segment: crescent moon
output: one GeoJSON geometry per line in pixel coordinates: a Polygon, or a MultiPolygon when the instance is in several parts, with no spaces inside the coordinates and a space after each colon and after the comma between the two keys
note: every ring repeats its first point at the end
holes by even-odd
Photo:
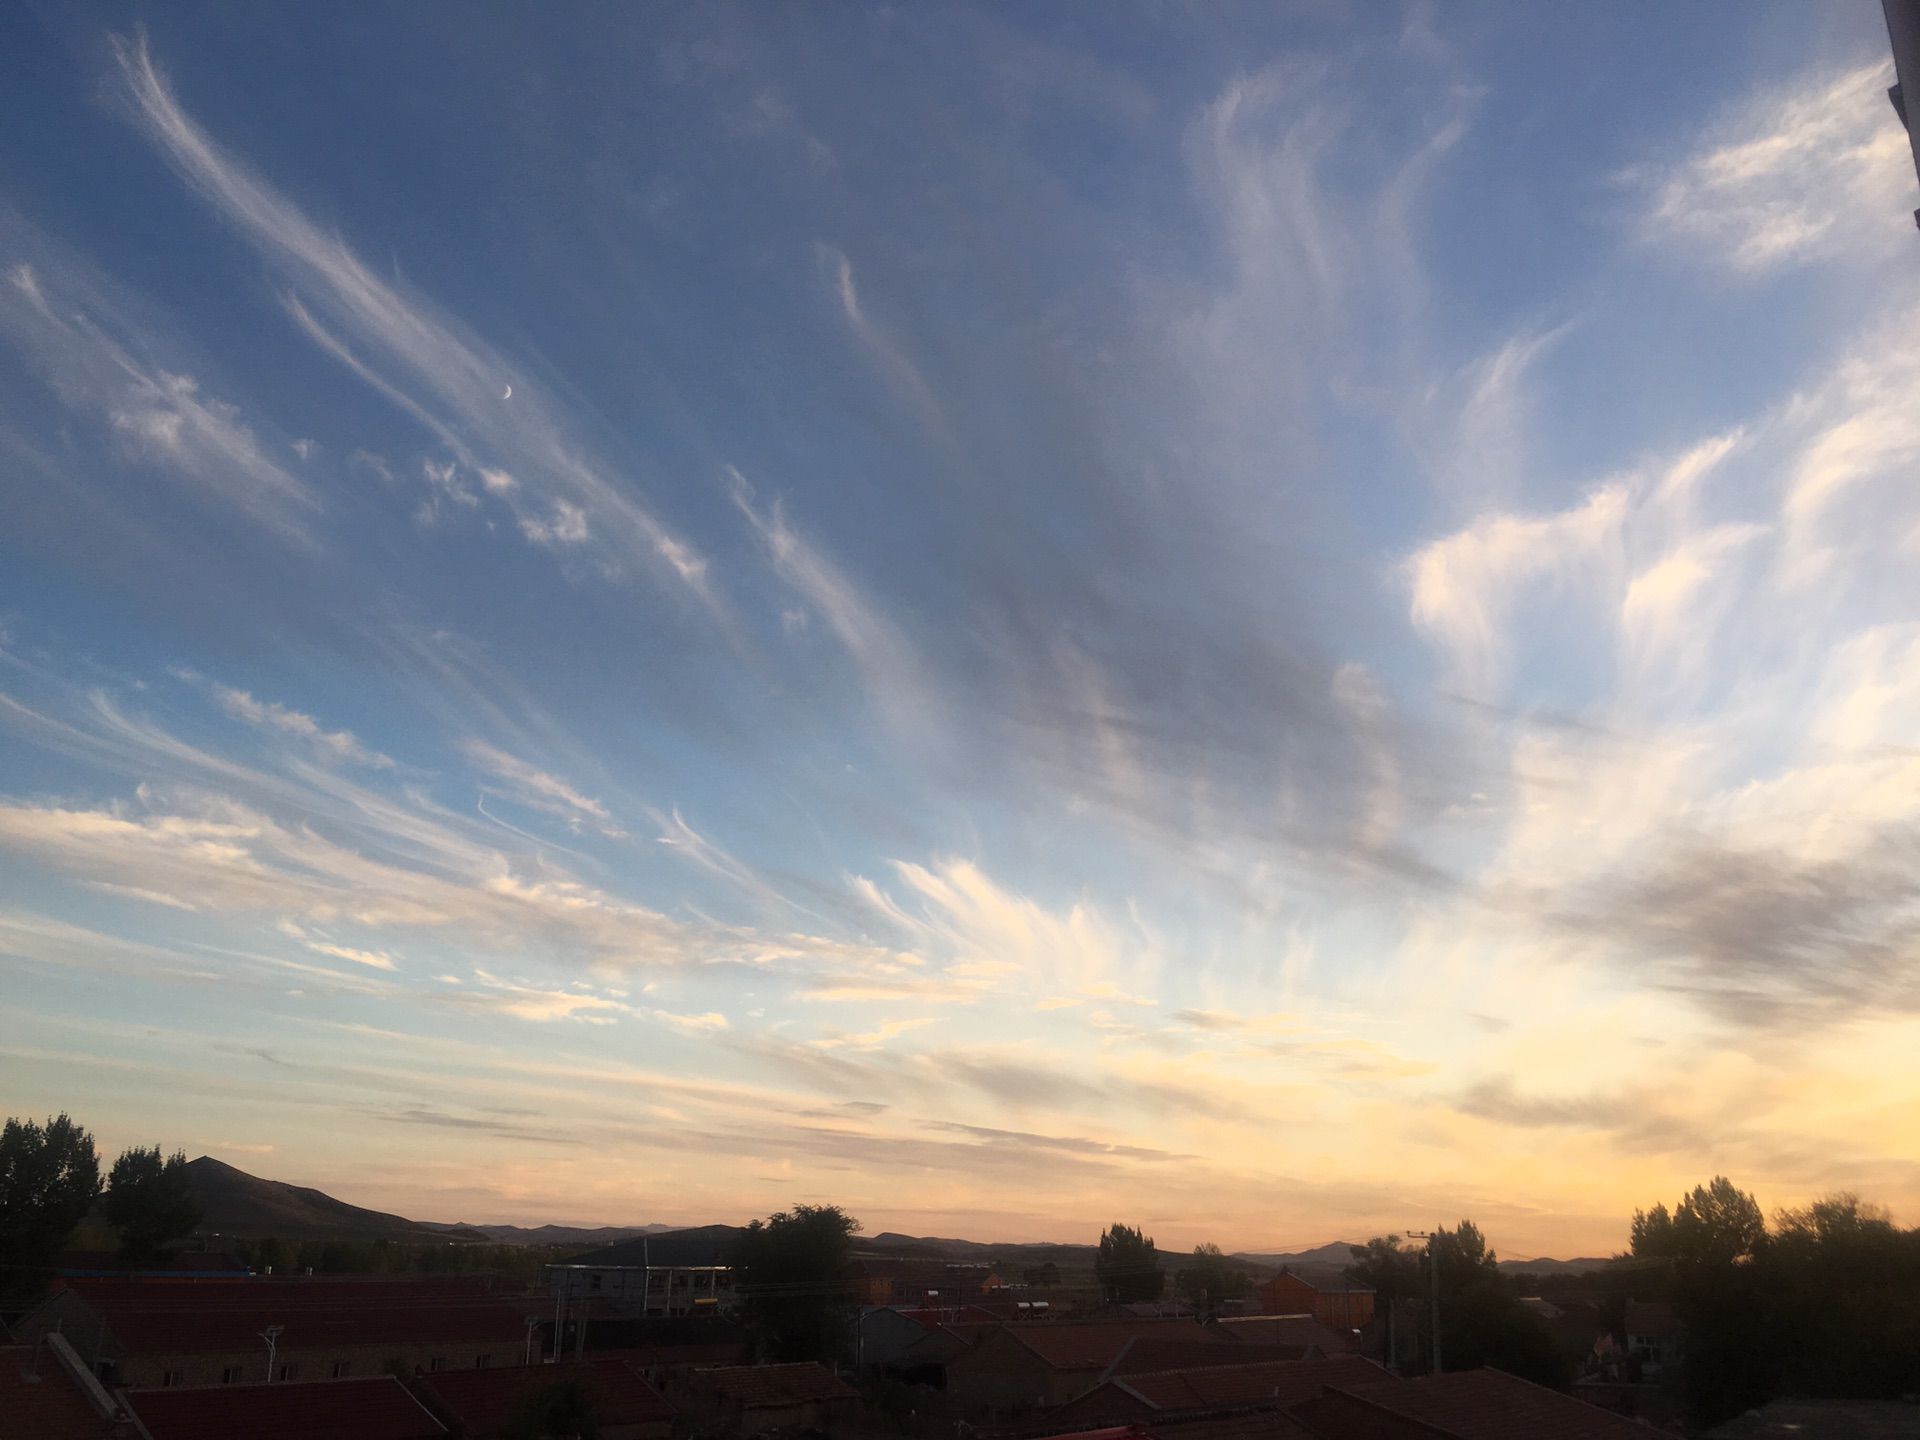
{"type": "Polygon", "coordinates": [[[502,399],[505,400],[510,399],[512,395],[512,388],[510,384],[506,384],[502,399]]]}

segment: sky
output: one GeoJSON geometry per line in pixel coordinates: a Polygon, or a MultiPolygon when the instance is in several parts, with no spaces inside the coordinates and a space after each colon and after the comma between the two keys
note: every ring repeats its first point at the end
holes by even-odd
{"type": "Polygon", "coordinates": [[[1920,202],[1877,4],[1404,5],[1312,0],[1293,6],[7,6],[0,25],[0,1099],[9,1114],[74,1113],[105,1150],[152,1142],[423,1219],[532,1223],[736,1223],[801,1202],[842,1203],[873,1232],[1084,1241],[1123,1219],[1171,1247],[1288,1248],[1474,1218],[1503,1255],[1612,1253],[1633,1211],[1724,1172],[1772,1208],[1849,1187],[1920,1223],[1920,202]]]}

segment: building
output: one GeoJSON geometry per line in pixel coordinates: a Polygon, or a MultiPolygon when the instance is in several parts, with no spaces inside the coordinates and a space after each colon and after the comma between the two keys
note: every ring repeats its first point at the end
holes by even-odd
{"type": "Polygon", "coordinates": [[[560,1385],[578,1385],[590,1402],[597,1440],[669,1440],[674,1428],[675,1409],[634,1367],[619,1360],[591,1360],[579,1363],[449,1371],[419,1377],[414,1388],[423,1404],[452,1431],[468,1440],[486,1440],[505,1433],[518,1424],[541,1391],[560,1385]]]}
{"type": "Polygon", "coordinates": [[[736,1298],[728,1253],[736,1232],[730,1227],[716,1226],[640,1237],[586,1253],[568,1261],[546,1267],[549,1291],[562,1306],[580,1300],[600,1301],[614,1314],[643,1317],[662,1317],[725,1312],[734,1308],[736,1298]]]}
{"type": "Polygon", "coordinates": [[[1329,1385],[1319,1397],[1290,1406],[1287,1413],[1324,1440],[1647,1440],[1652,1432],[1640,1424],[1574,1398],[1497,1371],[1484,1368],[1416,1379],[1329,1385]]]}
{"type": "Polygon", "coordinates": [[[859,1405],[858,1393],[820,1364],[811,1363],[726,1367],[691,1372],[685,1379],[686,1407],[699,1419],[716,1422],[734,1436],[749,1437],[774,1431],[797,1429],[831,1432],[859,1405]]]}
{"type": "Polygon", "coordinates": [[[0,1346],[0,1440],[136,1440],[137,1430],[128,1409],[100,1385],[83,1360],[61,1336],[51,1335],[37,1345],[0,1346]]]}
{"type": "Polygon", "coordinates": [[[1288,1269],[1283,1270],[1259,1288],[1262,1311],[1269,1315],[1311,1314],[1325,1326],[1338,1331],[1358,1331],[1370,1323],[1374,1316],[1375,1293],[1371,1288],[1348,1280],[1329,1277],[1312,1279],[1288,1269]]]}
{"type": "Polygon", "coordinates": [[[66,1281],[18,1327],[24,1339],[62,1334],[106,1386],[146,1389],[328,1380],[522,1363],[531,1352],[544,1303],[539,1296],[506,1297],[478,1283],[398,1280],[83,1280],[66,1281]]]}
{"type": "Polygon", "coordinates": [[[866,1372],[895,1368],[911,1348],[942,1325],[998,1325],[1003,1318],[978,1306],[958,1305],[946,1308],[874,1306],[863,1311],[858,1322],[856,1355],[858,1367],[866,1372]]]}
{"type": "Polygon", "coordinates": [[[1214,1323],[1216,1328],[1245,1343],[1269,1347],[1283,1347],[1298,1351],[1303,1359],[1315,1354],[1328,1357],[1359,1352],[1359,1338],[1353,1331],[1330,1328],[1310,1312],[1222,1318],[1214,1323]]]}
{"type": "Polygon", "coordinates": [[[1328,1386],[1378,1384],[1394,1380],[1381,1366],[1355,1356],[1332,1359],[1284,1360],[1153,1372],[1112,1377],[1050,1415],[1049,1422],[1061,1426],[1143,1424],[1184,1415],[1212,1414],[1283,1407],[1319,1397],[1328,1386]]]}
{"type": "Polygon", "coordinates": [[[1209,1350],[1239,1345],[1228,1332],[1176,1319],[1122,1322],[1059,1322],[1007,1325],[989,1333],[946,1364],[947,1391],[960,1407],[1008,1414],[1062,1406],[1101,1382],[1133,1341],[1143,1338],[1187,1342],[1209,1350]]]}
{"type": "Polygon", "coordinates": [[[989,1266],[925,1259],[908,1259],[880,1256],[856,1256],[850,1263],[848,1273],[849,1285],[857,1301],[863,1305],[919,1307],[949,1305],[984,1298],[1005,1288],[1000,1275],[989,1266]]]}
{"type": "Polygon", "coordinates": [[[239,1437],[269,1437],[273,1440],[440,1440],[449,1432],[392,1376],[284,1384],[255,1384],[127,1392],[127,1401],[149,1440],[235,1440],[239,1437]]]}
{"type": "Polygon", "coordinates": [[[1677,1317],[1668,1303],[1631,1300],[1626,1303],[1624,1327],[1628,1356],[1639,1363],[1640,1375],[1648,1380],[1658,1378],[1676,1369],[1684,1360],[1684,1335],[1677,1317]]]}

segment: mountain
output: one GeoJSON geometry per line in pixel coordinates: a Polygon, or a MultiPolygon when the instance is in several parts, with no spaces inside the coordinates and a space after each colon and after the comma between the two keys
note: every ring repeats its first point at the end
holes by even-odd
{"type": "Polygon", "coordinates": [[[671,1232],[679,1228],[671,1225],[579,1227],[552,1224],[530,1227],[500,1224],[454,1225],[433,1224],[430,1228],[442,1231],[473,1231],[498,1244],[538,1246],[578,1245],[583,1246],[606,1246],[631,1238],[671,1232]]]}
{"type": "Polygon", "coordinates": [[[187,1170],[195,1198],[202,1212],[202,1232],[231,1237],[427,1243],[453,1241],[486,1242],[490,1237],[470,1227],[438,1227],[348,1204],[320,1191],[254,1176],[205,1155],[188,1163],[187,1170]]]}
{"type": "Polygon", "coordinates": [[[1352,1262],[1352,1242],[1339,1241],[1298,1252],[1266,1253],[1239,1252],[1230,1258],[1277,1270],[1285,1266],[1297,1272],[1305,1269],[1311,1271],[1340,1270],[1352,1262]]]}
{"type": "Polygon", "coordinates": [[[1499,1271],[1505,1275],[1531,1274],[1538,1275],[1578,1275],[1607,1268],[1614,1262],[1605,1258],[1578,1258],[1567,1260],[1537,1258],[1533,1259],[1502,1259],[1497,1262],[1499,1271]]]}

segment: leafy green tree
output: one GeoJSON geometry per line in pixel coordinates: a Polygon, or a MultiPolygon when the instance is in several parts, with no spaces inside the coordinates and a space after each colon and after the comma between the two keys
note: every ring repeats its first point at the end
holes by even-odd
{"type": "Polygon", "coordinates": [[[99,1191],[99,1164],[92,1136],[63,1113],[41,1124],[9,1117],[0,1133],[0,1266],[0,1296],[21,1303],[35,1295],[45,1278],[44,1269],[91,1207],[99,1191]]]}
{"type": "Polygon", "coordinates": [[[1104,1293],[1112,1300],[1123,1303],[1159,1300],[1164,1288],[1165,1274],[1159,1264],[1155,1242],[1138,1229],[1117,1222],[1101,1234],[1096,1257],[1096,1277],[1104,1293]]]}
{"type": "MultiPolygon", "coordinates": [[[[1411,1248],[1397,1235],[1376,1237],[1363,1246],[1351,1247],[1353,1262],[1345,1269],[1348,1277],[1375,1290],[1379,1309],[1406,1300],[1426,1301],[1430,1293],[1429,1265],[1438,1267],[1443,1368],[1455,1370],[1492,1366],[1543,1384],[1558,1385],[1566,1381],[1566,1367],[1543,1324],[1521,1305],[1512,1284],[1498,1272],[1497,1257],[1474,1222],[1462,1220],[1455,1228],[1436,1230],[1425,1250],[1411,1248]]],[[[1431,1355],[1431,1310],[1423,1303],[1406,1313],[1415,1334],[1399,1339],[1400,1356],[1418,1371],[1431,1355]]]]}
{"type": "Polygon", "coordinates": [[[1214,1304],[1241,1296],[1246,1292],[1249,1282],[1245,1271],[1229,1259],[1216,1243],[1206,1242],[1196,1246],[1190,1261],[1182,1267],[1178,1279],[1181,1293],[1194,1304],[1214,1304]]]}
{"type": "Polygon", "coordinates": [[[149,1262],[163,1255],[167,1245],[192,1233],[201,1218],[183,1151],[164,1158],[159,1147],[133,1147],[124,1151],[115,1162],[109,1176],[105,1209],[108,1221],[120,1234],[123,1257],[135,1262],[149,1262]]]}
{"type": "Polygon", "coordinates": [[[860,1222],[835,1205],[802,1205],[750,1224],[737,1240],[732,1257],[737,1290],[760,1334],[764,1348],[774,1360],[832,1362],[843,1358],[849,1346],[855,1309],[854,1292],[848,1280],[853,1236],[860,1230],[860,1222]]]}
{"type": "Polygon", "coordinates": [[[1635,1211],[1631,1225],[1631,1255],[1637,1259],[1674,1259],[1678,1252],[1672,1217],[1664,1204],[1656,1203],[1650,1211],[1635,1211]]]}

